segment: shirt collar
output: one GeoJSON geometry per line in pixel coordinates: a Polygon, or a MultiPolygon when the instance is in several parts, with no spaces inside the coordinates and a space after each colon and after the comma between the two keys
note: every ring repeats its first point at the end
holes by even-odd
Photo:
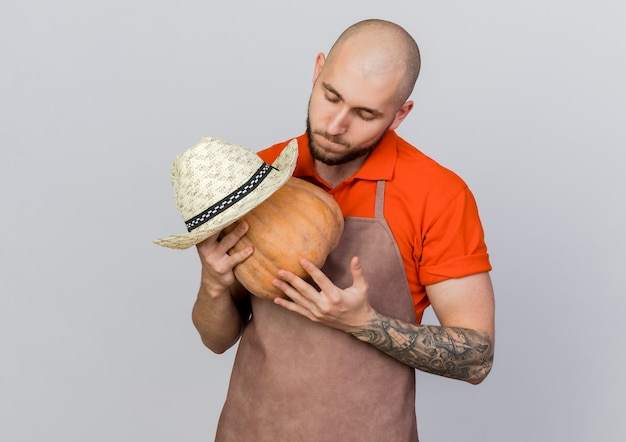
{"type": "Polygon", "coordinates": [[[358,171],[354,174],[354,178],[358,179],[375,180],[391,180],[397,159],[397,134],[393,131],[388,131],[380,143],[372,152],[358,171]]]}

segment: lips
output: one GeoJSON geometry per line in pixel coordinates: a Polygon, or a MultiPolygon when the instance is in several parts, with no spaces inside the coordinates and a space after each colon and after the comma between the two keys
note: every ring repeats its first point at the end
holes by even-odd
{"type": "Polygon", "coordinates": [[[330,138],[320,133],[316,133],[317,141],[316,139],[317,144],[325,150],[334,152],[341,151],[345,151],[346,148],[350,148],[348,144],[341,140],[335,141],[338,138],[334,137],[330,138]],[[335,138],[335,140],[332,139],[335,138]]]}

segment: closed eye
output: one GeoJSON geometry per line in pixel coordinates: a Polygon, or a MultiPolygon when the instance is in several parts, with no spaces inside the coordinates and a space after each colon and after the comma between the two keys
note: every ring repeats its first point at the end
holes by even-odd
{"type": "Polygon", "coordinates": [[[377,115],[372,114],[371,112],[359,109],[358,108],[355,112],[358,117],[365,121],[371,121],[375,119],[377,115]]]}
{"type": "MultiPolygon", "coordinates": [[[[367,107],[356,107],[353,111],[358,117],[364,121],[371,121],[379,117],[383,116],[383,113],[375,109],[371,109],[367,107]]],[[[329,83],[323,82],[322,85],[324,89],[325,99],[332,103],[338,103],[344,101],[344,99],[340,93],[333,88],[329,83]]]]}
{"type": "Polygon", "coordinates": [[[333,94],[330,94],[326,93],[325,96],[326,100],[332,103],[338,103],[341,101],[340,98],[333,94]]]}

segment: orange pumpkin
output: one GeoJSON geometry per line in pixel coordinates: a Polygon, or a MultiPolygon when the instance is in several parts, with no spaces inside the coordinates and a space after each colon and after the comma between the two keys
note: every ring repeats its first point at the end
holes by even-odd
{"type": "Polygon", "coordinates": [[[249,292],[261,298],[272,299],[276,297],[285,297],[284,293],[273,286],[271,281],[276,278],[279,269],[287,270],[303,278],[309,277],[299,264],[300,259],[304,258],[321,267],[324,263],[329,253],[337,247],[343,231],[344,221],[341,210],[332,197],[319,187],[301,179],[293,177],[266,200],[243,217],[236,223],[225,229],[226,234],[242,221],[246,221],[249,226],[248,232],[228,253],[235,253],[250,245],[254,246],[254,252],[247,260],[235,267],[234,272],[237,279],[249,292]]]}

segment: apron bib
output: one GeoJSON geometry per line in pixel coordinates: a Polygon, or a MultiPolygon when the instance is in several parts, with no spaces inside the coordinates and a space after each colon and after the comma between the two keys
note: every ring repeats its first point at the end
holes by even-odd
{"type": "MultiPolygon", "coordinates": [[[[362,442],[373,441],[414,442],[418,440],[415,412],[415,371],[347,333],[319,324],[270,302],[251,295],[253,316],[243,331],[232,371],[228,394],[218,425],[216,442],[269,441],[362,442]]],[[[322,270],[339,287],[344,288],[353,284],[348,264],[353,256],[359,256],[369,287],[370,304],[380,313],[409,322],[415,322],[415,313],[401,256],[392,234],[383,216],[384,181],[378,181],[374,218],[347,217],[339,246],[329,256],[322,270]]]]}

